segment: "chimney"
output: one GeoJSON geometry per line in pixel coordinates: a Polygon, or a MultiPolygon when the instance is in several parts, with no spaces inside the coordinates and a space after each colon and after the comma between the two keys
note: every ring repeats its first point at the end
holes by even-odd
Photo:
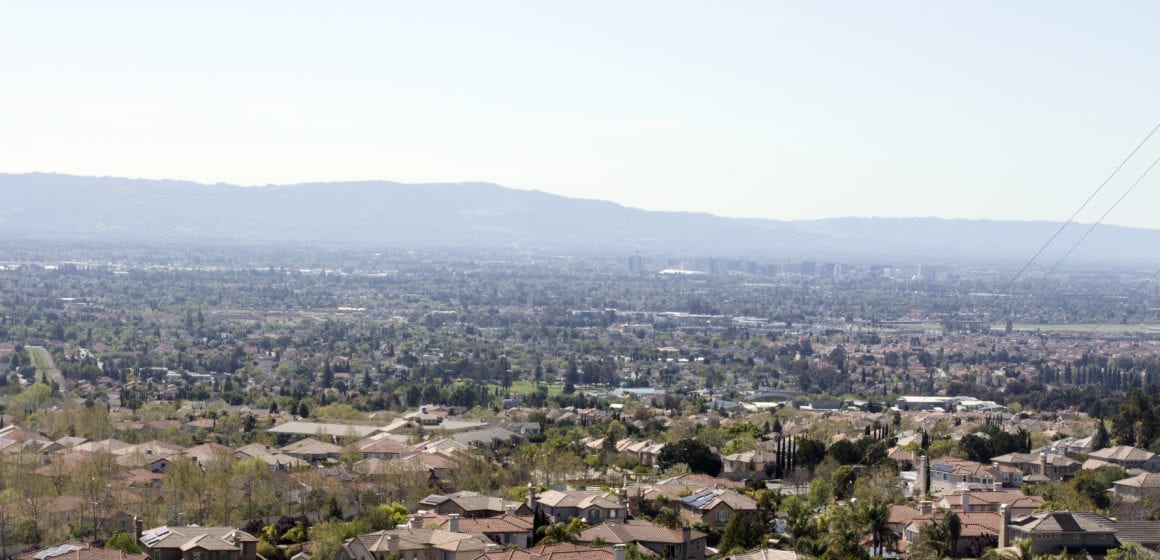
{"type": "Polygon", "coordinates": [[[421,529],[423,526],[423,520],[419,515],[415,515],[411,517],[410,516],[409,521],[408,528],[413,529],[421,529]]]}
{"type": "Polygon", "coordinates": [[[923,515],[930,515],[933,510],[933,506],[932,501],[928,500],[924,500],[920,502],[920,513],[923,515]]]}
{"type": "Polygon", "coordinates": [[[960,495],[961,497],[961,506],[964,514],[970,511],[970,491],[967,489],[963,489],[960,495]]]}
{"type": "Polygon", "coordinates": [[[683,549],[684,549],[682,557],[683,560],[689,560],[690,555],[691,543],[691,527],[685,525],[682,529],[683,549]]]}
{"type": "Polygon", "coordinates": [[[999,508],[1001,519],[1001,523],[999,529],[998,544],[1000,548],[1010,547],[1010,535],[1008,527],[1011,521],[1011,514],[1008,504],[1001,504],[999,508]]]}
{"type": "Polygon", "coordinates": [[[449,514],[448,531],[454,533],[459,533],[459,526],[460,514],[453,513],[449,514]]]}
{"type": "Polygon", "coordinates": [[[613,546],[614,560],[626,560],[626,545],[622,544],[617,544],[613,546]]]}
{"type": "Polygon", "coordinates": [[[996,481],[992,483],[992,490],[996,492],[1002,491],[1003,487],[1003,485],[1001,481],[996,481]]]}
{"type": "Polygon", "coordinates": [[[134,542],[139,544],[143,530],[143,518],[140,516],[134,516],[134,542]]]}
{"type": "Polygon", "coordinates": [[[1040,453],[1039,462],[1040,474],[1048,479],[1052,478],[1048,475],[1047,466],[1048,463],[1046,450],[1040,453]]]}
{"type": "Polygon", "coordinates": [[[928,468],[928,460],[926,454],[920,457],[918,473],[918,480],[920,496],[926,496],[929,492],[929,484],[927,476],[928,468]]]}
{"type": "Polygon", "coordinates": [[[528,490],[527,497],[527,503],[533,514],[535,513],[536,509],[536,498],[535,487],[530,481],[527,486],[528,490]]]}
{"type": "Polygon", "coordinates": [[[387,543],[388,551],[391,555],[398,553],[399,547],[399,540],[397,536],[393,535],[387,535],[387,543]]]}

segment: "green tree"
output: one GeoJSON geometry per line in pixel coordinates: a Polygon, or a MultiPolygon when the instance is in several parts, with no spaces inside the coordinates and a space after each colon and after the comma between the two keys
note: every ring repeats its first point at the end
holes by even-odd
{"type": "Polygon", "coordinates": [[[941,510],[930,522],[920,528],[919,536],[915,548],[915,556],[919,558],[945,558],[957,556],[958,544],[961,534],[961,519],[955,512],[941,510]]]}
{"type": "Polygon", "coordinates": [[[393,529],[399,525],[406,523],[410,515],[409,510],[402,504],[398,502],[393,502],[390,504],[383,504],[374,508],[360,516],[368,524],[372,531],[377,531],[389,529],[393,529]]]}
{"type": "Polygon", "coordinates": [[[1110,444],[1110,436],[1107,429],[1105,420],[1101,418],[1097,427],[1097,429],[1092,439],[1092,451],[1096,451],[1107,448],[1110,444]]]}
{"type": "Polygon", "coordinates": [[[1118,547],[1108,551],[1107,555],[1105,556],[1106,560],[1145,560],[1151,557],[1138,542],[1127,542],[1118,547]]]}
{"type": "Polygon", "coordinates": [[[106,542],[104,546],[105,549],[119,550],[133,554],[141,554],[141,550],[130,533],[124,532],[112,535],[106,542]]]}
{"type": "Polygon", "coordinates": [[[694,439],[687,438],[674,443],[667,444],[658,455],[658,464],[662,470],[681,463],[686,464],[692,472],[707,474],[714,477],[719,474],[722,468],[722,462],[719,456],[711,450],[709,446],[694,439]]]}
{"type": "Polygon", "coordinates": [[[811,554],[815,550],[818,533],[817,528],[813,521],[815,512],[808,504],[797,496],[789,496],[782,501],[782,506],[786,519],[788,533],[791,539],[794,550],[802,554],[811,554]]]}
{"type": "Polygon", "coordinates": [[[1011,550],[1004,550],[1002,551],[991,548],[987,549],[981,558],[984,560],[1034,560],[1035,556],[1031,552],[1032,541],[1028,539],[1019,539],[1014,542],[1011,550]]]}
{"type": "Polygon", "coordinates": [[[818,531],[821,548],[821,553],[816,555],[825,560],[841,560],[862,559],[870,557],[860,540],[865,533],[860,519],[849,504],[833,504],[817,516],[818,531]]]}
{"type": "Polygon", "coordinates": [[[319,560],[335,560],[343,544],[345,537],[343,523],[339,521],[329,520],[312,526],[309,532],[313,544],[311,554],[312,558],[319,560]]]}
{"type": "Polygon", "coordinates": [[[817,440],[809,438],[802,438],[796,441],[797,447],[794,456],[795,465],[799,467],[804,467],[812,473],[814,468],[826,457],[826,449],[823,443],[817,440]]]}
{"type": "Polygon", "coordinates": [[[540,545],[570,543],[576,543],[580,534],[583,530],[584,526],[582,519],[579,517],[574,517],[566,523],[562,522],[555,523],[541,528],[541,534],[539,539],[536,544],[540,545]]]}
{"type": "Polygon", "coordinates": [[[886,547],[892,547],[900,540],[900,536],[891,529],[889,521],[890,507],[890,501],[883,499],[877,499],[870,502],[858,502],[857,512],[866,534],[871,537],[871,553],[877,557],[883,557],[886,547]]]}
{"type": "Polygon", "coordinates": [[[845,465],[851,465],[858,464],[861,459],[861,454],[856,444],[848,439],[844,439],[833,443],[827,450],[827,454],[834,459],[840,464],[845,465]]]}
{"type": "Polygon", "coordinates": [[[857,477],[857,473],[851,465],[842,465],[835,470],[831,477],[831,482],[833,494],[835,499],[842,500],[849,498],[853,492],[857,477]]]}
{"type": "Polygon", "coordinates": [[[748,550],[759,546],[762,542],[763,528],[758,518],[754,515],[738,514],[732,517],[725,526],[719,546],[720,551],[725,554],[748,550]]]}

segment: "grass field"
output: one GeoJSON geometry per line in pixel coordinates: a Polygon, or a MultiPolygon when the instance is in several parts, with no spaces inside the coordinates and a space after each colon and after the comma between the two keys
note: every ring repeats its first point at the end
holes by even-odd
{"type": "MultiPolygon", "coordinates": [[[[1135,333],[1147,332],[1151,329],[1160,328],[1160,325],[1137,324],[1091,323],[1063,324],[1025,324],[1017,323],[1012,326],[1013,331],[1035,332],[1034,331],[1065,333],[1088,333],[1094,330],[1096,334],[1103,333],[1122,333],[1126,332],[1135,333]]],[[[1001,323],[992,324],[992,330],[1003,330],[1006,326],[1001,323]]]]}
{"type": "Polygon", "coordinates": [[[46,349],[39,347],[27,347],[27,350],[32,360],[33,365],[36,369],[36,380],[39,381],[47,379],[50,382],[54,380],[55,372],[53,368],[51,359],[46,349]]]}
{"type": "MultiPolygon", "coordinates": [[[[527,395],[535,392],[536,386],[534,382],[522,380],[513,381],[511,387],[507,390],[514,395],[527,395]]],[[[562,394],[563,386],[559,384],[546,384],[549,396],[557,396],[562,394]]],[[[493,389],[501,387],[496,384],[489,384],[489,387],[493,389]]]]}
{"type": "MultiPolygon", "coordinates": [[[[1160,330],[1160,325],[1138,324],[1092,323],[1060,324],[1034,324],[1014,323],[1012,329],[1016,332],[1033,332],[1038,331],[1046,333],[1088,333],[1094,330],[1095,334],[1106,333],[1143,333],[1155,329],[1160,330]]],[[[902,325],[892,325],[893,328],[916,331],[940,330],[944,327],[938,323],[914,323],[902,325]]],[[[994,323],[990,325],[992,331],[1004,331],[1005,323],[994,323]]]]}

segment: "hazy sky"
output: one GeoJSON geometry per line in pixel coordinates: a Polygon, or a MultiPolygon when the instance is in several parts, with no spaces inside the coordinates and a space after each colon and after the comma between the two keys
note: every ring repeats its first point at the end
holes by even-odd
{"type": "MultiPolygon", "coordinates": [[[[255,184],[378,178],[405,182],[484,181],[647,208],[788,219],[837,216],[922,216],[1064,220],[1160,118],[1160,2],[937,2],[697,2],[434,2],[85,2],[6,2],[0,6],[0,172],[38,171],[255,184]]],[[[1111,223],[1160,228],[1160,168],[1107,219],[1111,223]]],[[[1093,222],[1160,151],[1160,133],[1082,217],[1093,222]]]]}

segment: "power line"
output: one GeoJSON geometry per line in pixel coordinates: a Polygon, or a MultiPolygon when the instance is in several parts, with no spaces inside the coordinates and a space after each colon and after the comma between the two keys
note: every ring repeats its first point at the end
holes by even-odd
{"type": "Polygon", "coordinates": [[[1046,275],[1050,276],[1058,267],[1092,232],[1135,188],[1152,170],[1158,164],[1160,164],[1160,155],[1149,166],[1113,204],[1085,232],[1051,268],[1047,271],[1046,275]]]}
{"type": "Polygon", "coordinates": [[[1135,147],[1105,179],[1099,186],[1083,203],[1034,254],[997,294],[1001,296],[1006,293],[1011,287],[1046,249],[1076,218],[1134,156],[1160,128],[1160,123],[1157,124],[1135,147]]]}

